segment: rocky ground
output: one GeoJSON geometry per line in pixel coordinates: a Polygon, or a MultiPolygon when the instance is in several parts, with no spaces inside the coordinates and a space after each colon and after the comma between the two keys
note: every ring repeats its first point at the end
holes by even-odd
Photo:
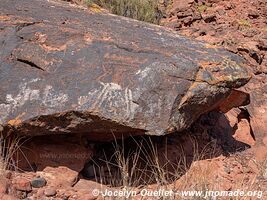
{"type": "Polygon", "coordinates": [[[224,47],[230,51],[243,56],[250,64],[250,69],[253,74],[253,79],[242,89],[250,93],[251,101],[250,105],[245,107],[247,114],[249,117],[249,121],[244,123],[251,125],[251,130],[255,135],[256,143],[261,144],[266,144],[266,103],[266,81],[267,59],[266,49],[267,41],[267,27],[266,23],[267,3],[265,0],[253,1],[240,0],[236,1],[218,1],[214,0],[200,1],[187,0],[183,1],[173,1],[166,12],[166,18],[161,21],[166,26],[175,29],[179,33],[198,40],[207,42],[212,45],[224,47]]]}
{"type": "MultiPolygon", "coordinates": [[[[25,141],[25,147],[31,149],[29,155],[33,155],[37,152],[47,152],[35,162],[42,166],[39,172],[14,172],[9,171],[4,173],[0,183],[0,198],[4,200],[11,199],[68,199],[72,200],[81,199],[104,199],[100,196],[93,196],[92,190],[96,189],[103,190],[108,187],[111,191],[125,186],[139,192],[145,184],[149,190],[157,190],[162,184],[169,188],[179,190],[245,190],[262,191],[266,194],[258,199],[267,199],[267,124],[267,78],[267,0],[238,0],[234,1],[218,0],[195,1],[191,0],[174,0],[165,2],[165,12],[162,25],[175,30],[180,34],[202,41],[208,42],[211,48],[217,46],[226,48],[230,51],[243,56],[250,64],[250,70],[253,76],[249,83],[241,89],[250,94],[250,105],[232,109],[224,115],[217,112],[213,112],[203,116],[184,134],[176,136],[166,136],[149,140],[155,149],[151,149],[144,145],[143,151],[139,150],[142,139],[138,138],[133,141],[125,141],[123,150],[115,144],[89,144],[91,152],[76,146],[73,138],[50,138],[51,146],[42,146],[42,138],[36,139],[38,141],[25,141]],[[132,151],[140,157],[138,169],[147,170],[146,174],[141,173],[134,176],[143,177],[146,181],[136,178],[130,181],[123,182],[124,170],[118,170],[118,166],[108,165],[106,163],[117,163],[115,155],[122,155],[115,153],[132,151]],[[55,144],[52,140],[59,141],[64,139],[69,145],[69,152],[65,152],[64,144],[55,144]],[[94,154],[95,163],[88,163],[87,167],[77,164],[86,162],[94,154]],[[52,168],[58,161],[72,167],[63,167],[52,168]],[[159,158],[159,163],[151,162],[155,157],[159,158]],[[148,181],[149,176],[159,177],[148,181]],[[147,169],[146,161],[151,165],[147,169]],[[72,161],[67,160],[70,155],[72,161]],[[157,172],[160,167],[163,171],[157,172]]],[[[238,199],[256,199],[256,197],[242,197],[238,199]]],[[[30,170],[35,171],[35,166],[31,166],[30,170]]],[[[134,199],[141,199],[139,194],[134,199]]],[[[130,157],[134,164],[134,157],[130,157]]],[[[123,163],[120,167],[127,167],[123,163]]]]}

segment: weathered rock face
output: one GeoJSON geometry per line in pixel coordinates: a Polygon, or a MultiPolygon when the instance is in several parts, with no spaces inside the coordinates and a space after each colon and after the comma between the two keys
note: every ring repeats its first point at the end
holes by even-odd
{"type": "MultiPolygon", "coordinates": [[[[220,108],[233,92],[233,88],[238,88],[249,81],[250,76],[246,69],[243,59],[225,50],[214,48],[206,44],[187,39],[161,27],[107,14],[93,13],[72,7],[65,3],[41,1],[37,0],[0,0],[0,39],[1,47],[0,58],[1,62],[0,71],[0,121],[7,131],[9,126],[21,134],[28,135],[39,135],[59,133],[75,133],[86,134],[93,139],[98,140],[112,138],[123,133],[136,135],[141,134],[163,135],[169,132],[183,130],[191,125],[200,115],[213,109],[220,108]]],[[[244,98],[241,102],[235,102],[235,106],[245,103],[244,98]]]]}
{"type": "Polygon", "coordinates": [[[56,168],[60,166],[64,166],[68,168],[77,172],[82,170],[86,162],[92,158],[93,154],[93,150],[90,146],[85,144],[86,139],[82,138],[78,138],[73,135],[52,135],[48,136],[33,137],[33,139],[22,142],[23,144],[20,146],[20,150],[13,156],[16,163],[16,167],[21,170],[26,171],[41,171],[47,167],[47,166],[56,168]]]}
{"type": "MultiPolygon", "coordinates": [[[[254,76],[250,84],[246,85],[245,88],[246,91],[251,91],[251,105],[246,106],[247,109],[249,114],[250,120],[251,128],[257,140],[257,146],[264,146],[266,150],[266,157],[267,155],[267,134],[266,136],[267,130],[267,99],[266,101],[267,93],[267,81],[266,76],[267,74],[259,74],[261,75],[254,76]]],[[[267,66],[266,64],[265,69],[267,66]]]]}

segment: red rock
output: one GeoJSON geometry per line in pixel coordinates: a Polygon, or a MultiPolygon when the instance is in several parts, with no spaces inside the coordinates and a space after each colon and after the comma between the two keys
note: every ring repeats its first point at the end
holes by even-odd
{"type": "Polygon", "coordinates": [[[221,1],[222,0],[208,0],[205,2],[210,3],[217,3],[221,1]]]}
{"type": "Polygon", "coordinates": [[[224,113],[229,111],[230,110],[234,107],[243,106],[248,105],[250,102],[249,94],[246,93],[241,91],[236,90],[232,90],[230,95],[226,98],[226,100],[222,102],[219,106],[220,111],[224,112],[224,113]]]}
{"type": "Polygon", "coordinates": [[[64,166],[76,171],[81,171],[86,162],[92,157],[92,151],[89,147],[87,148],[81,143],[84,139],[77,137],[54,136],[40,137],[29,141],[24,143],[20,148],[20,150],[17,155],[16,160],[18,160],[18,166],[20,169],[32,171],[35,167],[37,171],[41,171],[48,166],[53,167],[58,167],[59,165],[64,166]]]}
{"type": "Polygon", "coordinates": [[[24,178],[18,177],[12,180],[12,185],[16,190],[29,192],[30,191],[32,190],[31,186],[30,181],[24,178]]]}
{"type": "Polygon", "coordinates": [[[265,161],[266,163],[267,153],[267,147],[264,145],[260,145],[262,146],[256,146],[258,147],[253,149],[254,151],[255,159],[259,162],[265,161]]]}
{"type": "MultiPolygon", "coordinates": [[[[246,108],[249,116],[245,119],[242,119],[239,124],[237,116],[240,114],[240,110],[235,113],[228,111],[227,115],[230,125],[234,131],[236,127],[237,129],[235,136],[237,139],[253,145],[255,143],[249,133],[255,136],[256,144],[252,147],[255,152],[255,156],[261,159],[266,159],[267,145],[267,95],[267,76],[267,42],[266,37],[267,35],[266,22],[267,1],[253,1],[253,3],[248,0],[224,1],[211,1],[206,1],[207,2],[212,3],[212,6],[207,8],[205,12],[201,13],[203,16],[209,12],[216,13],[216,21],[208,24],[216,31],[212,39],[209,34],[201,36],[194,31],[197,29],[202,30],[207,25],[201,20],[190,23],[190,29],[183,30],[181,29],[178,33],[211,43],[212,44],[220,45],[228,49],[229,51],[240,54],[251,63],[251,70],[255,75],[244,88],[245,92],[250,93],[250,104],[244,107],[246,108]],[[239,25],[243,28],[238,29],[239,25]],[[214,38],[218,38],[217,42],[214,38]]],[[[225,101],[224,106],[228,106],[229,105],[238,99],[233,97],[229,102],[225,101]]],[[[180,11],[184,6],[176,3],[176,12],[180,11]]],[[[186,8],[191,10],[198,9],[192,5],[186,8]]],[[[175,19],[173,19],[171,24],[175,23],[175,19]]],[[[176,19],[176,21],[180,23],[180,19],[176,19]]],[[[201,0],[199,5],[203,3],[201,0]]]]}
{"type": "Polygon", "coordinates": [[[57,193],[57,197],[61,198],[62,199],[71,199],[70,197],[74,195],[77,191],[75,190],[71,187],[61,187],[63,188],[58,188],[57,193]]]}
{"type": "MultiPolygon", "coordinates": [[[[175,182],[175,189],[180,190],[180,191],[191,186],[189,185],[192,184],[192,183],[196,185],[203,184],[201,181],[205,180],[205,184],[209,185],[216,182],[223,177],[224,173],[223,161],[223,157],[220,157],[215,160],[203,160],[195,161],[191,166],[189,170],[179,179],[175,182]]],[[[220,188],[223,190],[226,188],[220,188]]],[[[223,187],[222,185],[219,186],[223,187]]]]}
{"type": "Polygon", "coordinates": [[[213,13],[202,13],[202,15],[201,15],[203,19],[206,23],[210,23],[211,22],[216,21],[216,15],[213,13]]]}
{"type": "Polygon", "coordinates": [[[2,178],[0,178],[0,194],[5,194],[7,192],[8,188],[8,183],[6,179],[2,178]]]}
{"type": "Polygon", "coordinates": [[[79,172],[75,171],[63,166],[59,166],[61,167],[52,168],[54,167],[47,167],[42,171],[36,173],[47,180],[47,185],[52,186],[56,187],[54,188],[61,187],[69,187],[74,185],[77,180],[79,172]]]}
{"type": "Polygon", "coordinates": [[[259,16],[259,12],[256,10],[249,10],[248,12],[248,16],[251,18],[258,18],[259,16]]]}
{"type": "Polygon", "coordinates": [[[0,199],[3,200],[19,200],[19,199],[13,196],[5,194],[0,194],[0,199]]]}
{"type": "Polygon", "coordinates": [[[266,135],[263,139],[263,142],[266,147],[267,147],[267,137],[266,135]]]}
{"type": "Polygon", "coordinates": [[[49,187],[45,189],[44,192],[45,196],[50,197],[55,196],[57,193],[56,189],[52,187],[49,187]]]}
{"type": "Polygon", "coordinates": [[[92,195],[91,193],[82,193],[81,196],[76,200],[93,200],[97,199],[97,197],[92,195]]]}
{"type": "Polygon", "coordinates": [[[230,10],[235,8],[235,5],[231,2],[226,2],[225,4],[225,8],[226,10],[230,10]]]}
{"type": "Polygon", "coordinates": [[[251,95],[251,102],[247,107],[250,117],[250,123],[251,127],[256,139],[257,146],[259,146],[264,145],[266,149],[267,147],[267,146],[265,146],[263,141],[266,136],[267,132],[267,82],[266,75],[262,74],[255,77],[251,80],[251,82],[244,88],[248,91],[249,89],[251,92],[250,97],[251,95]]]}
{"type": "Polygon", "coordinates": [[[44,190],[45,189],[41,188],[37,190],[36,195],[36,196],[40,198],[41,197],[44,195],[44,190]]]}
{"type": "MultiPolygon", "coordinates": [[[[110,188],[104,185],[97,183],[96,182],[83,179],[80,179],[77,183],[73,188],[77,190],[80,196],[84,197],[85,195],[88,199],[89,200],[97,199],[102,196],[100,195],[94,195],[93,191],[95,190],[102,191],[108,190],[110,191],[114,190],[114,188],[110,188]]],[[[82,200],[82,198],[79,199],[82,200]]]]}
{"type": "Polygon", "coordinates": [[[238,122],[238,116],[241,112],[241,110],[237,108],[233,108],[235,109],[232,109],[228,112],[225,114],[228,120],[231,127],[234,128],[234,126],[237,126],[238,122]]]}
{"type": "Polygon", "coordinates": [[[171,11],[169,12],[177,13],[175,12],[183,11],[187,10],[194,2],[194,0],[173,0],[172,3],[171,7],[171,11]]]}
{"type": "Polygon", "coordinates": [[[257,29],[251,28],[252,29],[244,30],[242,33],[244,37],[250,37],[251,38],[259,34],[260,34],[260,30],[259,32],[257,29]]]}
{"type": "Polygon", "coordinates": [[[81,179],[75,184],[74,188],[78,190],[85,190],[100,189],[101,191],[102,187],[104,189],[108,188],[100,184],[93,181],[82,179],[81,179]]]}
{"type": "Polygon", "coordinates": [[[241,119],[238,124],[237,129],[234,134],[233,137],[237,140],[245,143],[251,145],[249,146],[253,146],[255,144],[255,140],[253,138],[251,134],[250,125],[247,119],[241,119]]]}

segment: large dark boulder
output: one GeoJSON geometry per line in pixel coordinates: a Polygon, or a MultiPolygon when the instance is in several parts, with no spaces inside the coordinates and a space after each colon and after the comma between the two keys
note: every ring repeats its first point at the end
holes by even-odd
{"type": "Polygon", "coordinates": [[[27,135],[63,134],[72,133],[87,134],[91,139],[102,140],[123,134],[141,134],[162,135],[175,131],[181,131],[187,128],[202,114],[217,109],[226,111],[232,107],[246,103],[248,96],[233,90],[247,83],[250,78],[243,59],[225,50],[212,47],[206,44],[190,40],[162,27],[104,13],[96,13],[72,6],[67,3],[41,0],[0,0],[0,120],[5,132],[12,130],[20,134],[27,135]]]}

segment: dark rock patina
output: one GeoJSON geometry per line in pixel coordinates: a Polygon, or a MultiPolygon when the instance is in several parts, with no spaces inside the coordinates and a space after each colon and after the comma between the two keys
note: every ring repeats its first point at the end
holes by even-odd
{"type": "Polygon", "coordinates": [[[37,188],[44,187],[47,183],[47,182],[44,178],[40,177],[38,177],[34,179],[31,181],[31,186],[35,188],[37,188]]]}
{"type": "MultiPolygon", "coordinates": [[[[72,6],[65,2],[37,0],[0,0],[0,82],[0,121],[6,131],[10,128],[23,135],[36,135],[73,133],[86,134],[92,139],[98,140],[110,138],[114,135],[129,134],[138,135],[143,134],[162,135],[175,131],[181,131],[187,128],[202,114],[220,107],[230,98],[234,88],[238,88],[248,82],[250,78],[244,62],[240,57],[222,49],[215,48],[206,44],[190,40],[162,27],[104,13],[96,13],[72,6]]],[[[239,106],[246,101],[242,98],[233,98],[241,100],[228,107],[239,106]]]]}

